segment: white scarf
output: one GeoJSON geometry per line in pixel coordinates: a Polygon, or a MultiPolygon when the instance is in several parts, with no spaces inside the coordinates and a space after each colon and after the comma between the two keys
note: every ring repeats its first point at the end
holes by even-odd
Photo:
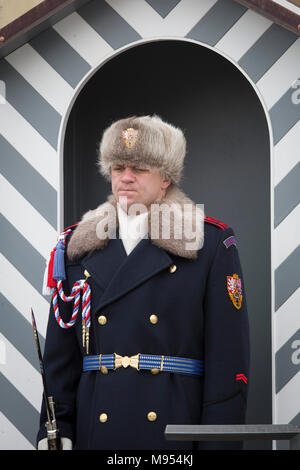
{"type": "Polygon", "coordinates": [[[122,208],[118,202],[117,207],[119,223],[119,235],[122,240],[127,256],[143,238],[147,238],[146,235],[148,235],[148,212],[144,212],[138,215],[128,215],[122,208]]]}

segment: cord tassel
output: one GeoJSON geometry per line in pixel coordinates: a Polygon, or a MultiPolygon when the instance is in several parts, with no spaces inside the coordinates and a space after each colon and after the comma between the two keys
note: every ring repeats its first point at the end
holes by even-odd
{"type": "Polygon", "coordinates": [[[57,244],[54,258],[53,273],[53,279],[57,280],[64,280],[66,279],[64,254],[65,253],[63,241],[61,239],[57,244]]]}

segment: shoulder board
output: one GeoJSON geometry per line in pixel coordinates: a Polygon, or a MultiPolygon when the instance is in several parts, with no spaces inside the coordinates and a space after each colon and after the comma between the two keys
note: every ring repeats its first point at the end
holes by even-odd
{"type": "Polygon", "coordinates": [[[214,218],[207,216],[205,216],[204,221],[206,222],[214,225],[217,226],[223,230],[224,230],[230,227],[226,224],[214,218]]]}
{"type": "Polygon", "coordinates": [[[69,238],[68,236],[76,227],[79,223],[76,223],[63,229],[61,232],[57,237],[57,242],[62,241],[63,241],[64,245],[66,243],[66,239],[69,238]]]}
{"type": "Polygon", "coordinates": [[[80,223],[78,222],[74,224],[63,229],[62,233],[63,233],[68,230],[71,229],[75,229],[75,227],[80,223]]]}

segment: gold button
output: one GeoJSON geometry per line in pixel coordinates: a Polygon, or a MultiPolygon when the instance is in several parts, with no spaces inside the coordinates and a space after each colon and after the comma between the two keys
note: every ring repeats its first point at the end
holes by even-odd
{"type": "Polygon", "coordinates": [[[99,420],[101,423],[105,423],[107,421],[108,417],[106,413],[101,413],[99,417],[99,420]]]}
{"type": "Polygon", "coordinates": [[[177,268],[175,264],[171,265],[169,269],[170,273],[174,273],[175,272],[177,268]]]}
{"type": "Polygon", "coordinates": [[[155,369],[151,369],[151,373],[154,375],[158,374],[160,371],[159,369],[153,368],[155,369]]]}
{"type": "Polygon", "coordinates": [[[157,415],[154,411],[150,411],[147,415],[148,420],[151,421],[155,421],[157,417],[157,415]]]}
{"type": "Polygon", "coordinates": [[[98,323],[101,325],[105,325],[107,323],[107,319],[106,316],[102,315],[101,314],[98,318],[98,323]]]}
{"type": "Polygon", "coordinates": [[[107,367],[103,366],[102,365],[100,369],[103,374],[108,374],[108,370],[107,367]]]}
{"type": "Polygon", "coordinates": [[[150,321],[152,324],[156,324],[158,322],[158,318],[157,315],[153,314],[150,316],[150,321]]]}

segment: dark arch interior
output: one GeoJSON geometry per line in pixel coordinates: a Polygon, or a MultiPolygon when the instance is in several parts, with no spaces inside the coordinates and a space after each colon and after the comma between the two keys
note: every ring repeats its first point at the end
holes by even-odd
{"type": "MultiPolygon", "coordinates": [[[[183,129],[187,139],[187,153],[183,180],[180,186],[196,203],[203,203],[207,215],[219,219],[233,227],[237,238],[245,283],[251,335],[251,375],[249,385],[248,424],[272,423],[271,335],[270,186],[270,147],[268,127],[264,111],[257,95],[247,79],[230,61],[208,48],[188,41],[172,40],[162,40],[142,44],[127,50],[110,60],[95,73],[81,91],[70,114],[66,131],[64,151],[64,227],[79,221],[84,212],[95,207],[105,200],[110,191],[110,186],[96,170],[96,148],[104,129],[115,120],[132,115],[158,114],[165,120],[183,129]]],[[[250,449],[269,449],[272,443],[265,441],[247,441],[244,447],[250,449]]]]}

